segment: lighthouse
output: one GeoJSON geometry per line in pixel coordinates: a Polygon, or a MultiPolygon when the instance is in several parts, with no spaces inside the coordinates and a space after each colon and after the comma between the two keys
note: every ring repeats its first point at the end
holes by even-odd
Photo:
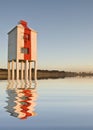
{"type": "Polygon", "coordinates": [[[9,79],[15,80],[13,79],[19,80],[17,79],[21,78],[22,81],[25,77],[25,80],[31,80],[32,74],[32,67],[34,67],[34,78],[36,81],[37,77],[37,32],[31,28],[29,28],[27,22],[23,20],[20,20],[20,21],[17,26],[15,26],[12,30],[8,32],[8,79],[11,80],[9,79]],[[19,75],[20,73],[20,76],[19,75]]]}

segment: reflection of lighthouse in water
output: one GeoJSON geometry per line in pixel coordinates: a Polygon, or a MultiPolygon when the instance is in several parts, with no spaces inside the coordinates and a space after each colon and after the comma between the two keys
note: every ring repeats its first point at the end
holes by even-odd
{"type": "Polygon", "coordinates": [[[11,88],[7,89],[7,93],[8,95],[7,100],[8,98],[7,103],[8,105],[5,107],[10,114],[12,116],[16,117],[20,119],[26,119],[31,116],[35,116],[36,114],[36,112],[34,111],[36,104],[37,95],[36,88],[34,89],[22,88],[10,89],[11,88]]]}

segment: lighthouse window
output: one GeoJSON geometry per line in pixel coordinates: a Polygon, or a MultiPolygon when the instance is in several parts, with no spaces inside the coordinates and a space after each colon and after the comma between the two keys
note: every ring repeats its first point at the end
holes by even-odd
{"type": "Polygon", "coordinates": [[[28,40],[30,40],[30,35],[28,33],[28,40]]]}
{"type": "Polygon", "coordinates": [[[21,53],[28,54],[29,53],[29,49],[27,48],[21,48],[21,53]]]}
{"type": "Polygon", "coordinates": [[[24,37],[25,40],[30,40],[30,35],[29,34],[25,34],[24,37]]]}

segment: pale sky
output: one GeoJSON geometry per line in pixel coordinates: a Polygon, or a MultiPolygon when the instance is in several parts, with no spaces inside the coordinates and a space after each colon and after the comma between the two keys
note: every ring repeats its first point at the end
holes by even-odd
{"type": "Polygon", "coordinates": [[[29,27],[30,27],[34,29],[38,32],[38,69],[54,69],[70,71],[93,71],[93,0],[0,0],[0,53],[0,68],[7,68],[7,62],[8,38],[7,33],[14,27],[15,27],[20,20],[24,20],[28,22],[29,27]]]}

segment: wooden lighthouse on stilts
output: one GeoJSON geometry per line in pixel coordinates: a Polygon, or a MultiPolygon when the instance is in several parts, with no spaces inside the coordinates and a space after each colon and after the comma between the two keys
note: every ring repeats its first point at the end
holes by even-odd
{"type": "Polygon", "coordinates": [[[19,79],[24,80],[22,79],[28,80],[32,80],[32,63],[35,63],[33,64],[34,68],[34,80],[38,79],[37,78],[37,33],[36,31],[32,29],[27,26],[27,22],[26,22],[22,20],[21,20],[18,25],[11,30],[8,34],[8,80],[12,79],[12,80],[16,79],[17,80],[19,79]]]}

